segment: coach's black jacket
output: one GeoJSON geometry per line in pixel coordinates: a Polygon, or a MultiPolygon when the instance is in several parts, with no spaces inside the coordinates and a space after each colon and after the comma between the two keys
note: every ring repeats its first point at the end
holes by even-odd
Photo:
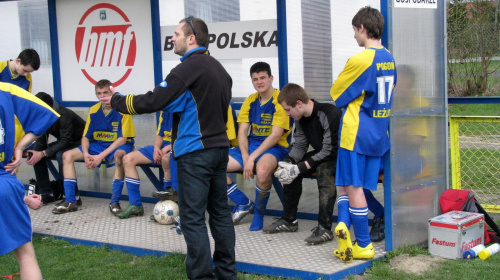
{"type": "Polygon", "coordinates": [[[172,137],[174,156],[178,157],[201,149],[231,147],[226,132],[227,113],[231,97],[232,80],[230,76],[219,62],[208,54],[208,50],[204,47],[199,47],[190,51],[181,58],[182,63],[176,66],[167,76],[164,81],[153,90],[141,95],[131,95],[123,96],[116,93],[111,100],[111,105],[117,111],[128,114],[138,114],[149,113],[161,110],[174,113],[172,128],[172,137]]]}

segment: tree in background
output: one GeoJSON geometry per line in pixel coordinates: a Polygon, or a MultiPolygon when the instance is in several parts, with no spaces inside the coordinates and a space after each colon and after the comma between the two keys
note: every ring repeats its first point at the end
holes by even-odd
{"type": "MultiPolygon", "coordinates": [[[[448,28],[448,82],[449,92],[451,95],[462,96],[482,95],[487,93],[489,78],[498,70],[499,66],[493,66],[491,63],[493,59],[498,58],[500,49],[499,44],[500,37],[498,19],[498,5],[499,0],[495,1],[479,0],[448,0],[448,14],[447,18],[448,28]]],[[[493,85],[494,88],[499,85],[493,85]]]]}

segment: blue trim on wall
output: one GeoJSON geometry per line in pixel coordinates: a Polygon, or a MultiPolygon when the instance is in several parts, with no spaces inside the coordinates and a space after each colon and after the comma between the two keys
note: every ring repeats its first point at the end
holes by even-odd
{"type": "Polygon", "coordinates": [[[59,103],[61,103],[62,97],[60,68],[59,51],[58,38],[57,21],[56,4],[56,0],[48,0],[49,28],[51,49],[52,63],[53,83],[54,93],[54,100],[59,103]]]}
{"type": "Polygon", "coordinates": [[[391,170],[391,155],[390,150],[384,156],[383,161],[384,159],[384,176],[383,183],[384,191],[383,189],[384,197],[384,209],[385,209],[384,213],[385,235],[385,251],[392,251],[393,249],[392,221],[392,197],[391,172],[385,172],[385,170],[391,170]]]}
{"type": "Polygon", "coordinates": [[[161,37],[160,19],[159,10],[159,0],[151,0],[151,14],[152,38],[153,50],[154,76],[155,86],[161,83],[163,79],[162,68],[162,60],[161,37]]]}
{"type": "Polygon", "coordinates": [[[381,43],[385,48],[389,49],[389,27],[392,25],[388,24],[392,21],[392,17],[389,14],[389,9],[388,5],[387,0],[381,0],[380,3],[380,11],[384,17],[385,20],[384,25],[384,29],[382,35],[381,43]]]}
{"type": "Polygon", "coordinates": [[[496,104],[500,103],[500,96],[489,96],[485,97],[448,97],[448,104],[496,104]]]}
{"type": "Polygon", "coordinates": [[[278,47],[278,53],[279,71],[280,89],[284,87],[288,82],[288,61],[287,42],[286,7],[286,0],[276,0],[277,10],[277,25],[278,47]]]}
{"type": "Polygon", "coordinates": [[[41,234],[33,233],[37,236],[48,237],[53,237],[57,239],[64,240],[69,242],[73,245],[82,245],[92,247],[98,247],[102,248],[104,247],[108,248],[113,251],[120,251],[137,256],[153,256],[160,257],[166,255],[170,255],[174,253],[161,251],[156,250],[146,249],[135,247],[119,245],[108,243],[104,243],[86,240],[58,236],[54,235],[41,234]]]}

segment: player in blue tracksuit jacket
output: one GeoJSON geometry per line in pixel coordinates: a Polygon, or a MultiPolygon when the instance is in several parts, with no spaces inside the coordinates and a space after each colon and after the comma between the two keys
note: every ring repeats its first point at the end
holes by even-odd
{"type": "Polygon", "coordinates": [[[222,65],[208,53],[208,26],[199,18],[189,17],[180,21],[172,38],[175,53],[181,55],[181,63],[172,69],[164,81],[153,90],[143,95],[131,95],[123,96],[116,94],[112,97],[111,104],[117,110],[124,113],[135,114],[147,113],[164,110],[174,114],[172,129],[173,152],[177,162],[179,208],[183,234],[187,245],[186,271],[189,279],[236,279],[235,256],[235,234],[226,192],[226,172],[230,142],[226,133],[227,114],[231,96],[232,79],[222,65]],[[215,242],[215,251],[213,255],[213,268],[208,234],[205,222],[205,210],[209,215],[209,226],[215,242]]]}
{"type": "Polygon", "coordinates": [[[23,184],[17,180],[15,172],[21,163],[22,153],[26,146],[34,141],[37,137],[41,135],[58,119],[59,115],[39,99],[17,86],[11,84],[0,82],[0,202],[0,255],[14,251],[19,263],[21,272],[24,279],[42,279],[41,271],[36,260],[35,252],[32,243],[32,230],[30,216],[26,204],[35,209],[41,207],[41,197],[37,195],[25,198],[25,189],[23,184]]]}
{"type": "Polygon", "coordinates": [[[347,262],[353,259],[371,259],[374,255],[374,249],[369,235],[367,202],[363,193],[363,188],[374,190],[377,186],[381,157],[390,149],[390,142],[388,132],[393,90],[397,80],[397,76],[394,58],[381,44],[380,40],[384,25],[383,15],[377,10],[370,7],[364,7],[357,12],[352,21],[354,36],[360,47],[364,46],[365,50],[349,59],[345,67],[331,88],[331,95],[338,107],[344,109],[339,130],[339,148],[335,183],[339,187],[337,205],[339,214],[338,223],[335,229],[339,244],[339,249],[334,251],[336,256],[347,262]],[[357,241],[352,245],[349,234],[349,228],[352,223],[357,241]]]}

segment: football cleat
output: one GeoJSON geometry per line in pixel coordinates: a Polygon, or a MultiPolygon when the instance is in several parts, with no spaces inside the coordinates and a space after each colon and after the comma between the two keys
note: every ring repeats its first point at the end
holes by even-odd
{"type": "Polygon", "coordinates": [[[143,206],[129,205],[124,211],[116,215],[118,217],[121,219],[125,219],[130,217],[131,216],[143,216],[144,212],[144,210],[143,206]]]}
{"type": "Polygon", "coordinates": [[[373,223],[372,227],[370,231],[370,238],[372,242],[377,242],[381,241],[385,239],[385,226],[383,216],[375,219],[373,219],[373,223]]]}
{"type": "Polygon", "coordinates": [[[232,216],[233,224],[237,224],[245,217],[250,213],[253,213],[255,204],[251,201],[246,205],[238,205],[234,207],[232,216]]]}
{"type": "Polygon", "coordinates": [[[296,219],[295,221],[291,223],[286,221],[282,218],[280,218],[270,225],[262,229],[263,232],[267,234],[279,233],[280,232],[296,232],[298,229],[298,222],[296,219]]]}
{"type": "Polygon", "coordinates": [[[118,214],[122,212],[122,210],[120,204],[121,203],[113,203],[109,205],[109,209],[112,214],[116,216],[118,214]]]}
{"type": "Polygon", "coordinates": [[[320,225],[319,225],[311,230],[313,233],[308,237],[304,240],[307,244],[312,245],[316,245],[324,243],[324,242],[333,240],[333,233],[332,231],[327,229],[320,225]]]}
{"type": "Polygon", "coordinates": [[[71,202],[64,201],[63,203],[55,207],[52,211],[53,214],[62,214],[70,212],[73,212],[78,210],[78,206],[74,203],[69,203],[71,202]]]}
{"type": "Polygon", "coordinates": [[[335,234],[337,237],[338,242],[339,246],[338,253],[337,255],[334,250],[334,255],[338,257],[344,261],[344,262],[348,262],[352,261],[353,257],[353,246],[350,238],[350,234],[348,229],[345,224],[346,223],[341,222],[339,223],[338,223],[335,229],[335,234]]]}
{"type": "Polygon", "coordinates": [[[359,246],[357,242],[354,242],[352,249],[353,258],[356,259],[371,259],[374,257],[375,253],[375,251],[372,243],[368,244],[366,247],[362,248],[359,246]]]}

